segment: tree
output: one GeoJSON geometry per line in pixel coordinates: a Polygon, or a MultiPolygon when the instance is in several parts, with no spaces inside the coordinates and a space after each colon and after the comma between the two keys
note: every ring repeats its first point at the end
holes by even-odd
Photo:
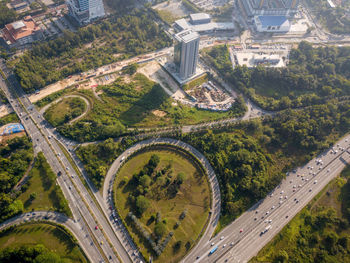
{"type": "Polygon", "coordinates": [[[148,175],[144,175],[139,178],[139,183],[144,187],[148,187],[150,185],[151,181],[150,177],[148,175]]]}
{"type": "Polygon", "coordinates": [[[166,232],[166,227],[164,223],[163,222],[160,222],[156,223],[154,230],[154,232],[158,239],[160,239],[166,232]]]}
{"type": "Polygon", "coordinates": [[[178,184],[182,184],[186,179],[186,175],[182,172],[180,172],[177,176],[177,180],[178,184]]]}
{"type": "Polygon", "coordinates": [[[149,208],[150,204],[149,200],[144,196],[143,195],[139,195],[136,199],[136,208],[139,214],[141,215],[149,208]]]}

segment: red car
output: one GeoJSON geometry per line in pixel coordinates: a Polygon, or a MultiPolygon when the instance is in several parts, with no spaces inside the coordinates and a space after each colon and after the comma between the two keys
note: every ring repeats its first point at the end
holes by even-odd
{"type": "Polygon", "coordinates": [[[98,228],[98,226],[95,226],[95,230],[99,229],[98,228]]]}

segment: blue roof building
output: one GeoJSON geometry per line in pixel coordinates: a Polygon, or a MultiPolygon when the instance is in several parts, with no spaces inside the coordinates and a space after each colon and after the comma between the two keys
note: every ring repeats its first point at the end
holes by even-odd
{"type": "Polygon", "coordinates": [[[275,32],[279,33],[288,32],[290,29],[291,25],[288,19],[284,16],[256,16],[255,18],[254,16],[255,25],[258,32],[275,32]]]}

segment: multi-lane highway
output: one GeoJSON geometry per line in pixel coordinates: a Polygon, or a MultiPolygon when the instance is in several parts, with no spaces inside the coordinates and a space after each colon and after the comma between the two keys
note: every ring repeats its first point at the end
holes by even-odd
{"type": "Polygon", "coordinates": [[[304,166],[288,173],[286,179],[265,198],[248,210],[231,224],[220,232],[217,236],[209,240],[201,247],[192,252],[194,256],[184,262],[247,262],[254,256],[304,207],[311,201],[314,196],[318,193],[333,179],[337,176],[350,160],[350,143],[350,135],[335,144],[335,146],[312,160],[304,166]],[[216,252],[211,254],[209,252],[217,246],[216,252]]]}
{"type": "Polygon", "coordinates": [[[109,222],[105,216],[98,207],[80,179],[75,173],[73,168],[59,146],[53,138],[49,131],[49,127],[40,114],[30,102],[27,97],[19,86],[13,74],[9,72],[1,60],[0,66],[2,70],[7,76],[8,84],[3,80],[0,81],[0,85],[11,105],[19,117],[26,130],[31,137],[36,152],[42,151],[54,172],[59,175],[57,181],[61,188],[69,204],[75,219],[81,226],[81,230],[94,237],[95,242],[91,244],[88,256],[94,262],[102,262],[107,260],[110,262],[119,262],[118,256],[122,262],[138,262],[142,260],[138,258],[131,259],[119,240],[109,222]]]}

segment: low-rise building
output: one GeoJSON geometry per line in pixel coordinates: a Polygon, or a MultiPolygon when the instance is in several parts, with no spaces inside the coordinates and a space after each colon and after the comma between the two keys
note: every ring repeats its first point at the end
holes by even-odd
{"type": "Polygon", "coordinates": [[[196,13],[194,14],[190,14],[190,19],[191,23],[195,25],[198,24],[206,24],[211,22],[211,16],[209,14],[203,13],[196,13]]]}
{"type": "Polygon", "coordinates": [[[34,42],[34,41],[42,39],[43,35],[42,29],[39,26],[33,19],[31,16],[26,16],[21,20],[8,24],[1,30],[2,38],[6,45],[11,48],[13,47],[17,47],[34,42]]]}
{"type": "Polygon", "coordinates": [[[287,32],[290,30],[291,24],[288,19],[284,16],[255,16],[254,19],[255,24],[257,32],[262,32],[281,33],[287,32]]]}

